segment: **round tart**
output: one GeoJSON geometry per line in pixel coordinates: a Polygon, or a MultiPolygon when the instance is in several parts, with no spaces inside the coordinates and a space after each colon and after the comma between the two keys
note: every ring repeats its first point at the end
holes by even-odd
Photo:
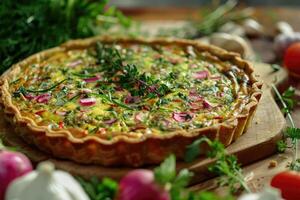
{"type": "Polygon", "coordinates": [[[29,143],[41,150],[49,153],[55,157],[69,159],[77,162],[89,164],[138,166],[159,163],[167,156],[172,153],[179,159],[183,158],[187,145],[191,144],[195,139],[205,136],[211,139],[217,139],[227,146],[237,139],[246,129],[254,113],[261,95],[261,85],[255,78],[251,66],[237,55],[215,47],[205,45],[189,40],[154,39],[150,40],[121,38],[117,39],[96,37],[89,39],[70,41],[58,47],[41,52],[26,59],[16,64],[1,77],[0,94],[0,103],[4,110],[5,116],[15,129],[16,133],[29,143]]]}

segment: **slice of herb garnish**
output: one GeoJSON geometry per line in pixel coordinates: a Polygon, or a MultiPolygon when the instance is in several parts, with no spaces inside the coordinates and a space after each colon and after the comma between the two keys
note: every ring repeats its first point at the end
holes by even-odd
{"type": "Polygon", "coordinates": [[[102,94],[92,93],[89,95],[93,95],[101,98],[108,102],[113,103],[111,104],[115,104],[119,106],[130,110],[134,110],[135,109],[123,103],[118,100],[114,99],[113,98],[110,92],[109,91],[108,95],[102,94]]]}
{"type": "Polygon", "coordinates": [[[33,90],[35,89],[27,89],[23,88],[28,92],[35,93],[44,93],[52,90],[57,87],[61,84],[67,80],[68,79],[64,79],[64,80],[58,82],[47,88],[43,89],[33,90]]]}
{"type": "Polygon", "coordinates": [[[209,169],[212,172],[218,175],[222,176],[219,182],[221,186],[228,186],[232,192],[236,192],[238,189],[242,188],[249,192],[250,190],[245,181],[242,175],[242,170],[237,162],[237,158],[233,155],[228,155],[223,144],[216,140],[212,141],[206,137],[202,137],[194,141],[191,145],[187,146],[187,150],[185,155],[185,159],[187,162],[191,162],[199,156],[201,152],[200,147],[201,144],[206,143],[210,147],[210,151],[207,152],[207,156],[210,158],[215,159],[215,163],[210,166],[209,169]]]}

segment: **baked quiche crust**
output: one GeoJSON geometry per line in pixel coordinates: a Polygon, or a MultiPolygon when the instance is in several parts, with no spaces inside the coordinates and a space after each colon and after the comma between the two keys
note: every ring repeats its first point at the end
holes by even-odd
{"type": "Polygon", "coordinates": [[[0,80],[0,104],[5,113],[5,117],[14,129],[16,133],[28,143],[58,158],[68,159],[79,163],[90,164],[98,164],[106,166],[139,166],[160,163],[169,154],[174,153],[178,159],[184,158],[185,147],[200,137],[205,136],[211,139],[215,139],[219,140],[226,146],[228,146],[244,133],[249,125],[253,116],[259,100],[261,96],[261,88],[262,84],[255,78],[251,65],[235,53],[231,53],[216,47],[208,45],[204,45],[195,41],[176,39],[143,39],[95,37],[93,38],[70,41],[52,49],[46,50],[31,56],[24,60],[12,66],[7,72],[3,74],[0,80]],[[83,137],[75,137],[77,129],[54,129],[48,126],[44,126],[38,125],[36,121],[30,117],[23,115],[21,111],[13,100],[13,94],[10,88],[10,84],[18,74],[20,74],[25,67],[34,63],[39,63],[59,53],[64,53],[76,49],[86,49],[95,45],[98,42],[109,44],[120,44],[155,45],[162,46],[171,45],[185,48],[189,46],[200,52],[208,52],[211,59],[217,59],[223,62],[229,62],[248,76],[248,101],[237,114],[219,123],[216,123],[206,127],[176,130],[170,131],[166,134],[144,134],[143,137],[129,137],[126,133],[114,135],[111,139],[104,139],[93,134],[89,134],[83,137]]]}

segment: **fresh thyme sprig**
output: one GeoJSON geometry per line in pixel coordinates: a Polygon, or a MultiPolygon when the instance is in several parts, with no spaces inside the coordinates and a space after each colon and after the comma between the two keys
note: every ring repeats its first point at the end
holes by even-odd
{"type": "Polygon", "coordinates": [[[114,78],[118,78],[118,80],[112,82],[119,84],[123,88],[127,90],[134,96],[145,96],[150,98],[163,96],[169,92],[170,92],[170,88],[166,85],[162,83],[159,83],[160,81],[143,73],[140,72],[135,64],[124,64],[125,62],[120,53],[114,46],[109,46],[101,43],[97,43],[96,50],[96,57],[100,66],[100,70],[110,76],[114,78]]]}
{"type": "Polygon", "coordinates": [[[288,149],[287,139],[291,139],[291,143],[292,145],[291,147],[294,151],[294,156],[293,161],[290,165],[290,169],[293,170],[300,171],[300,162],[298,158],[298,141],[300,138],[300,129],[296,127],[293,119],[291,115],[291,111],[293,108],[296,102],[294,97],[295,93],[295,89],[291,87],[290,87],[281,95],[276,86],[272,84],[271,86],[275,93],[278,99],[282,105],[283,107],[283,111],[286,115],[291,125],[291,127],[287,127],[287,128],[284,133],[284,138],[277,143],[277,148],[280,153],[284,152],[287,147],[288,149]]]}
{"type": "MultiPolygon", "coordinates": [[[[170,200],[233,200],[234,198],[230,194],[224,197],[220,197],[212,192],[204,191],[194,192],[190,191],[186,188],[188,185],[193,175],[193,173],[186,169],[182,169],[177,174],[176,169],[176,159],[174,155],[170,155],[159,166],[154,169],[155,182],[167,191],[170,195],[170,200]]],[[[111,200],[116,199],[118,192],[118,183],[111,179],[105,178],[101,181],[94,177],[89,180],[85,180],[79,177],[76,178],[82,186],[86,193],[87,193],[91,200],[111,200]]]]}
{"type": "Polygon", "coordinates": [[[222,143],[216,140],[212,141],[206,137],[202,137],[195,141],[187,147],[187,150],[185,156],[185,160],[188,162],[192,161],[199,156],[201,152],[200,147],[201,144],[206,143],[210,147],[210,151],[207,152],[207,156],[210,158],[215,159],[215,163],[210,166],[209,170],[214,173],[221,176],[219,180],[220,186],[228,186],[233,193],[241,189],[243,189],[250,193],[250,190],[246,183],[242,174],[242,170],[237,162],[237,158],[233,155],[228,155],[222,143]]]}

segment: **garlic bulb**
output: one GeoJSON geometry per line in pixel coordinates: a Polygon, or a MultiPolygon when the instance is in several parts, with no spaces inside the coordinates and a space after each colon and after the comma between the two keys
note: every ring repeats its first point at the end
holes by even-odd
{"type": "Polygon", "coordinates": [[[277,32],[283,34],[287,35],[291,35],[294,34],[294,31],[290,24],[286,23],[288,22],[281,21],[276,24],[276,28],[277,32]]]}
{"type": "Polygon", "coordinates": [[[254,193],[246,194],[242,195],[238,200],[284,200],[281,197],[280,191],[274,188],[267,188],[262,191],[263,192],[258,193],[254,193]]]}
{"type": "Polygon", "coordinates": [[[251,58],[253,52],[251,48],[251,47],[246,40],[241,37],[235,35],[231,35],[226,33],[215,33],[214,35],[213,33],[209,39],[210,44],[226,49],[226,50],[238,53],[243,57],[246,58],[251,58]]]}
{"type": "Polygon", "coordinates": [[[218,32],[226,33],[239,36],[243,36],[245,35],[245,31],[244,31],[243,27],[233,22],[227,22],[218,29],[218,32]]]}
{"type": "Polygon", "coordinates": [[[54,165],[50,162],[46,162],[38,164],[37,170],[31,172],[17,179],[10,184],[7,191],[5,200],[89,200],[88,196],[85,193],[81,187],[78,183],[69,173],[62,171],[57,170],[56,172],[54,169],[54,165]]]}
{"type": "Polygon", "coordinates": [[[262,25],[255,20],[253,19],[248,19],[243,22],[243,27],[245,31],[246,34],[252,36],[260,36],[264,34],[264,29],[262,25]]]}

